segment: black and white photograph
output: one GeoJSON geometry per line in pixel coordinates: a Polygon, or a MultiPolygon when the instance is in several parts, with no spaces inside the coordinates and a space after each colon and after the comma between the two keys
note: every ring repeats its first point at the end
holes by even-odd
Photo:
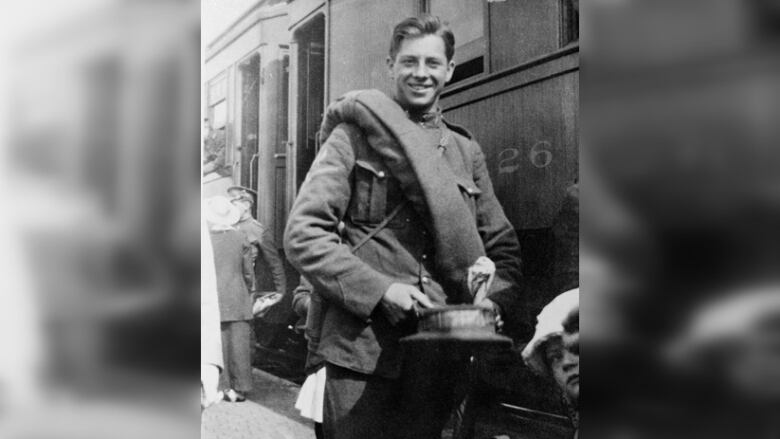
{"type": "Polygon", "coordinates": [[[214,259],[214,282],[201,288],[216,287],[219,318],[202,337],[214,345],[209,376],[203,382],[204,438],[575,438],[579,401],[578,178],[579,11],[577,1],[375,0],[204,2],[202,8],[203,214],[214,259]]]}
{"type": "Polygon", "coordinates": [[[473,0],[62,0],[5,2],[0,17],[0,436],[4,439],[549,439],[765,439],[780,438],[780,123],[780,8],[775,0],[473,0]],[[580,345],[586,352],[587,397],[580,401],[580,345]]]}

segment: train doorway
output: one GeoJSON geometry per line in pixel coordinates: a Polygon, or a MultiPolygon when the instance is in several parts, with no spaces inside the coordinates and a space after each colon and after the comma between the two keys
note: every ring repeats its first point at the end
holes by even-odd
{"type": "Polygon", "coordinates": [[[239,69],[241,77],[241,134],[239,148],[241,158],[240,163],[240,185],[255,189],[257,185],[257,171],[259,128],[259,91],[260,69],[260,54],[255,54],[239,65],[239,69]]]}
{"type": "Polygon", "coordinates": [[[288,123],[289,96],[290,57],[287,47],[281,49],[281,58],[278,73],[280,80],[277,85],[277,95],[273,101],[278,103],[278,109],[276,113],[276,126],[277,134],[274,153],[274,221],[275,227],[274,236],[277,243],[281,243],[283,239],[283,233],[287,218],[286,200],[287,194],[287,180],[288,156],[287,147],[289,143],[290,135],[288,123]]]}
{"type": "Polygon", "coordinates": [[[295,120],[295,182],[295,193],[301,185],[318,151],[319,145],[318,133],[324,110],[325,88],[325,16],[319,13],[295,32],[293,39],[297,48],[296,59],[297,63],[295,97],[296,108],[293,116],[295,120]]]}

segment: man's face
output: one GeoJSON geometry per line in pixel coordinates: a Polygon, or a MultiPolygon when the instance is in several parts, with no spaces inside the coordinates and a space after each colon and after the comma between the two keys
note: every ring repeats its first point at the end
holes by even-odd
{"type": "Polygon", "coordinates": [[[569,401],[577,405],[579,396],[579,356],[564,347],[561,338],[556,338],[547,343],[545,354],[547,362],[550,367],[554,379],[559,388],[564,392],[569,401]]]}
{"type": "Polygon", "coordinates": [[[387,61],[391,76],[395,84],[394,95],[404,109],[412,111],[428,111],[434,106],[445,84],[452,76],[454,69],[454,62],[446,60],[445,43],[441,37],[434,35],[425,35],[420,37],[404,39],[394,60],[389,57],[387,61]]]}
{"type": "Polygon", "coordinates": [[[251,203],[241,200],[234,200],[233,203],[238,209],[240,211],[242,219],[246,218],[251,215],[251,203]]]}

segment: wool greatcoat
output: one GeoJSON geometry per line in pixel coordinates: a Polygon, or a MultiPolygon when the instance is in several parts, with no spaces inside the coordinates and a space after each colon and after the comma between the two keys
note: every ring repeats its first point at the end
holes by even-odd
{"type": "Polygon", "coordinates": [[[217,279],[217,289],[219,297],[220,318],[221,322],[238,321],[247,321],[252,319],[252,306],[249,288],[253,281],[253,275],[250,244],[242,233],[235,229],[212,231],[210,236],[214,253],[214,257],[217,279]]]}
{"type": "MultiPolygon", "coordinates": [[[[407,202],[393,219],[372,238],[353,253],[350,249],[387,217],[405,198],[403,189],[382,158],[369,144],[364,131],[353,124],[341,123],[327,137],[301,188],[290,213],[285,233],[285,250],[291,262],[314,286],[323,299],[321,330],[317,353],[329,363],[360,373],[392,378],[399,377],[403,360],[399,339],[415,330],[404,325],[392,326],[377,306],[392,283],[397,282],[413,285],[429,297],[434,304],[450,304],[464,301],[445,292],[437,272],[434,233],[430,221],[407,202]],[[345,226],[341,236],[336,229],[342,219],[345,226]]],[[[481,148],[465,130],[452,124],[441,124],[425,131],[426,145],[418,146],[434,148],[445,138],[437,156],[454,174],[454,181],[476,226],[486,254],[497,266],[496,279],[488,296],[505,311],[518,302],[516,298],[520,260],[518,240],[494,193],[481,148]]],[[[395,121],[383,121],[390,126],[395,121]]]]}
{"type": "Polygon", "coordinates": [[[251,361],[251,330],[249,322],[252,318],[252,305],[248,287],[252,282],[253,275],[250,245],[243,233],[234,229],[228,230],[212,230],[210,235],[214,256],[221,325],[221,333],[224,362],[224,370],[220,377],[221,387],[245,393],[252,390],[251,361]]]}

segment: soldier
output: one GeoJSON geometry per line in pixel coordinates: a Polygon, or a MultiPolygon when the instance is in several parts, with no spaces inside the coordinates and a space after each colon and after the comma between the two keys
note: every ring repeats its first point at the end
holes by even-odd
{"type": "MultiPolygon", "coordinates": [[[[253,280],[252,293],[260,293],[265,286],[265,273],[271,271],[275,291],[280,295],[284,295],[286,290],[286,276],[283,261],[279,254],[275,243],[269,231],[258,221],[252,215],[252,208],[254,204],[254,199],[248,190],[232,199],[232,203],[240,209],[241,217],[236,225],[237,229],[243,232],[252,246],[252,258],[256,275],[253,280]],[[266,263],[261,267],[257,266],[259,261],[266,263]],[[258,267],[263,273],[258,276],[258,267]]],[[[236,188],[228,188],[228,192],[236,188]]]]}
{"type": "Polygon", "coordinates": [[[252,308],[248,286],[251,282],[252,274],[251,270],[250,247],[242,233],[235,229],[234,224],[238,221],[240,214],[237,208],[225,197],[218,196],[206,199],[205,204],[204,216],[209,226],[216,280],[221,327],[224,372],[220,377],[226,400],[239,403],[246,399],[246,394],[252,390],[251,343],[251,335],[250,322],[252,318],[252,308]]]}
{"type": "Polygon", "coordinates": [[[351,92],[328,108],[320,135],[326,139],[300,190],[290,214],[285,233],[285,250],[292,263],[323,297],[321,334],[316,353],[326,361],[326,376],[323,427],[326,438],[438,438],[456,399],[452,380],[460,376],[464,365],[455,361],[449,367],[440,363],[421,371],[419,358],[401,350],[399,339],[414,332],[414,308],[473,302],[467,283],[467,271],[481,255],[491,258],[497,269],[488,297],[480,304],[500,312],[516,301],[519,261],[519,242],[493,191],[483,153],[468,131],[444,120],[437,99],[453,73],[454,38],[451,31],[435,17],[427,15],[405,19],[394,28],[387,64],[393,84],[392,99],[375,90],[351,92]],[[426,383],[426,389],[411,396],[408,382],[426,383]],[[339,221],[344,221],[343,232],[338,230],[339,221]]]}

